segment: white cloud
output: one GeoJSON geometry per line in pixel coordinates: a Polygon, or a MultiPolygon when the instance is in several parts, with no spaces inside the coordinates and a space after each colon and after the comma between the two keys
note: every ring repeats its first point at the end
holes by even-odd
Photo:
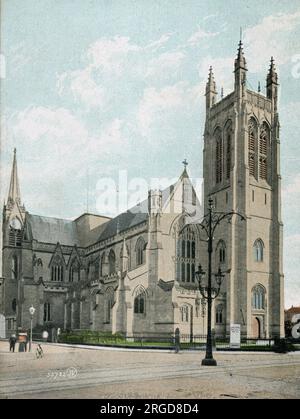
{"type": "Polygon", "coordinates": [[[90,139],[88,149],[89,147],[89,152],[93,153],[94,152],[98,153],[102,153],[109,150],[115,150],[117,146],[124,148],[127,144],[127,140],[123,134],[123,130],[125,123],[122,119],[115,118],[104,126],[101,131],[99,135],[97,135],[90,139]]]}
{"type": "Polygon", "coordinates": [[[170,52],[164,53],[153,59],[149,63],[149,67],[145,77],[154,77],[152,76],[161,77],[175,75],[178,70],[182,64],[185,57],[185,53],[178,51],[179,52],[170,52]]]}
{"type": "Polygon", "coordinates": [[[152,87],[146,88],[137,113],[137,119],[140,131],[143,136],[147,135],[152,125],[155,121],[163,116],[165,118],[168,112],[173,111],[177,111],[179,108],[193,106],[199,98],[199,86],[191,86],[186,82],[180,82],[173,85],[164,87],[160,89],[152,87]]]}
{"type": "Polygon", "coordinates": [[[63,150],[69,149],[72,145],[80,143],[87,137],[87,131],[83,125],[74,115],[70,110],[63,108],[49,108],[41,106],[37,107],[31,106],[20,112],[12,119],[11,124],[12,136],[17,139],[26,144],[33,143],[37,145],[43,146],[56,143],[56,146],[63,150]]]}
{"type": "Polygon", "coordinates": [[[134,44],[130,43],[130,39],[127,37],[123,37],[117,36],[111,39],[106,38],[102,38],[93,43],[89,48],[87,52],[87,57],[89,61],[92,68],[100,70],[107,73],[113,73],[119,76],[122,72],[124,67],[125,61],[129,53],[133,52],[137,52],[141,50],[141,48],[134,44]]]}
{"type": "Polygon", "coordinates": [[[167,34],[163,34],[159,39],[148,44],[145,48],[145,50],[149,50],[148,49],[155,51],[159,49],[168,42],[171,37],[174,34],[172,33],[165,33],[167,34]]]}
{"type": "Polygon", "coordinates": [[[81,102],[88,108],[96,107],[100,107],[104,105],[105,101],[106,92],[105,88],[98,84],[96,82],[93,77],[91,67],[86,67],[85,69],[81,70],[74,71],[69,73],[64,73],[58,77],[57,82],[57,86],[58,92],[62,97],[62,95],[66,88],[68,82],[68,86],[75,100],[79,100],[81,102]]]}
{"type": "Polygon", "coordinates": [[[59,95],[71,93],[73,97],[87,108],[102,108],[109,99],[109,91],[107,87],[114,80],[121,77],[130,66],[128,59],[128,54],[142,51],[141,47],[131,43],[129,38],[117,36],[111,39],[105,38],[101,38],[90,45],[85,55],[86,65],[81,69],[67,72],[57,75],[57,83],[56,88],[59,95]]]}
{"type": "Polygon", "coordinates": [[[281,13],[264,17],[262,21],[258,24],[245,30],[245,38],[246,56],[249,61],[251,67],[251,71],[258,72],[266,68],[267,65],[271,56],[274,56],[278,65],[284,64],[289,61],[290,57],[293,52],[290,40],[290,35],[300,23],[300,10],[292,14],[287,14],[281,13]]]}
{"type": "Polygon", "coordinates": [[[204,39],[210,38],[215,36],[219,34],[220,33],[214,32],[208,32],[200,28],[188,39],[187,43],[192,46],[196,46],[197,45],[204,39]]]}

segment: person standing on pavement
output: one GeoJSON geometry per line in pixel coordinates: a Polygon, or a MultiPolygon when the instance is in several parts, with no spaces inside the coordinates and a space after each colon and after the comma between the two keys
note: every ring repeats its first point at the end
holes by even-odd
{"type": "Polygon", "coordinates": [[[16,339],[16,335],[14,334],[12,334],[9,340],[10,350],[10,352],[15,352],[16,339]]]}

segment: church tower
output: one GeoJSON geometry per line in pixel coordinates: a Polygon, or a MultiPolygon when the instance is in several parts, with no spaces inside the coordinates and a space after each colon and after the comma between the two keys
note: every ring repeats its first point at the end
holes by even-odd
{"type": "Polygon", "coordinates": [[[4,312],[7,320],[10,324],[8,328],[12,329],[21,324],[21,319],[22,291],[21,283],[22,281],[22,241],[24,233],[25,217],[25,207],[22,205],[18,175],[16,149],[14,151],[8,198],[3,210],[2,237],[2,253],[3,267],[2,267],[4,282],[4,312]]]}
{"type": "Polygon", "coordinates": [[[204,136],[204,191],[206,203],[210,195],[213,199],[216,211],[223,212],[238,211],[246,217],[246,221],[241,221],[238,217],[234,217],[231,223],[225,222],[218,227],[214,241],[214,269],[221,268],[229,272],[226,277],[222,294],[226,303],[226,310],[223,332],[229,333],[230,324],[234,323],[241,324],[242,334],[250,338],[284,336],[284,297],[282,255],[281,186],[280,165],[279,117],[277,108],[278,94],[278,79],[273,58],[267,77],[266,95],[250,90],[247,85],[247,64],[241,41],[234,65],[234,91],[219,101],[216,100],[216,87],[211,68],[206,89],[206,118],[204,136]]]}

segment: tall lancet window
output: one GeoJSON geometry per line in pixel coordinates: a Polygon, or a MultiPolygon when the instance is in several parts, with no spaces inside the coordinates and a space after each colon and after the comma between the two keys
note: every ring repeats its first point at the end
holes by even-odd
{"type": "Polygon", "coordinates": [[[216,157],[215,155],[216,161],[215,167],[216,171],[216,183],[218,184],[222,182],[223,176],[223,147],[222,134],[221,129],[218,128],[215,133],[216,149],[216,157]]]}
{"type": "Polygon", "coordinates": [[[250,118],[248,129],[248,141],[249,163],[249,170],[250,176],[257,178],[257,124],[254,118],[250,118]]]}
{"type": "Polygon", "coordinates": [[[181,282],[194,283],[195,281],[196,252],[196,235],[194,230],[192,226],[188,226],[184,228],[177,241],[176,264],[176,274],[177,280],[181,282]]]}
{"type": "Polygon", "coordinates": [[[79,262],[75,259],[74,259],[71,264],[69,271],[69,282],[79,282],[80,280],[80,267],[79,262]]]}
{"type": "Polygon", "coordinates": [[[51,266],[51,281],[58,282],[63,282],[64,280],[64,265],[62,260],[59,255],[56,255],[53,260],[51,266]]]}
{"type": "Polygon", "coordinates": [[[108,256],[109,262],[109,274],[111,275],[115,273],[116,271],[116,258],[115,253],[113,249],[111,249],[109,253],[109,258],[108,256]]]}
{"type": "Polygon", "coordinates": [[[226,178],[229,179],[230,179],[231,168],[232,160],[231,153],[232,155],[232,124],[230,120],[227,125],[225,130],[226,150],[226,178]]]}
{"type": "Polygon", "coordinates": [[[18,260],[17,256],[13,256],[12,258],[11,265],[11,279],[16,280],[18,279],[18,260]]]}
{"type": "Polygon", "coordinates": [[[266,292],[264,287],[262,285],[258,284],[252,289],[252,308],[257,310],[261,310],[265,309],[266,292]]]}
{"type": "Polygon", "coordinates": [[[267,180],[268,178],[268,152],[270,137],[270,133],[268,125],[265,123],[263,123],[260,130],[260,134],[259,155],[259,174],[261,179],[267,180]]]}

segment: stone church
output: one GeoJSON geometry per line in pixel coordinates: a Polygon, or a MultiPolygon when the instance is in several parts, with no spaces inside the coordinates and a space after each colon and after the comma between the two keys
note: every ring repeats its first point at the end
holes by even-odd
{"type": "Polygon", "coordinates": [[[204,193],[201,207],[185,167],[177,183],[164,190],[151,190],[147,200],[112,219],[99,215],[85,213],[73,221],[46,217],[29,213],[22,204],[17,169],[16,150],[14,156],[8,197],[3,209],[3,234],[2,311],[6,319],[7,335],[21,326],[27,328],[30,324],[29,306],[37,308],[33,320],[35,328],[59,327],[66,330],[86,329],[114,333],[118,332],[128,336],[173,333],[177,327],[185,334],[201,335],[206,333],[206,305],[199,292],[196,272],[200,263],[207,272],[207,240],[199,224],[207,208],[208,196],[213,198],[215,212],[239,211],[247,219],[243,221],[236,217],[219,225],[214,238],[213,273],[220,267],[226,274],[220,294],[213,304],[213,326],[217,335],[224,336],[229,334],[230,323],[241,324],[243,337],[264,338],[284,335],[284,280],[282,264],[282,241],[279,121],[277,105],[278,99],[278,78],[272,57],[266,81],[266,94],[249,90],[247,83],[247,66],[241,42],[234,64],[234,89],[232,93],[217,100],[216,84],[211,68],[206,88],[206,113],[203,158],[204,193]],[[192,212],[197,214],[197,222],[190,216],[192,212]]]}

